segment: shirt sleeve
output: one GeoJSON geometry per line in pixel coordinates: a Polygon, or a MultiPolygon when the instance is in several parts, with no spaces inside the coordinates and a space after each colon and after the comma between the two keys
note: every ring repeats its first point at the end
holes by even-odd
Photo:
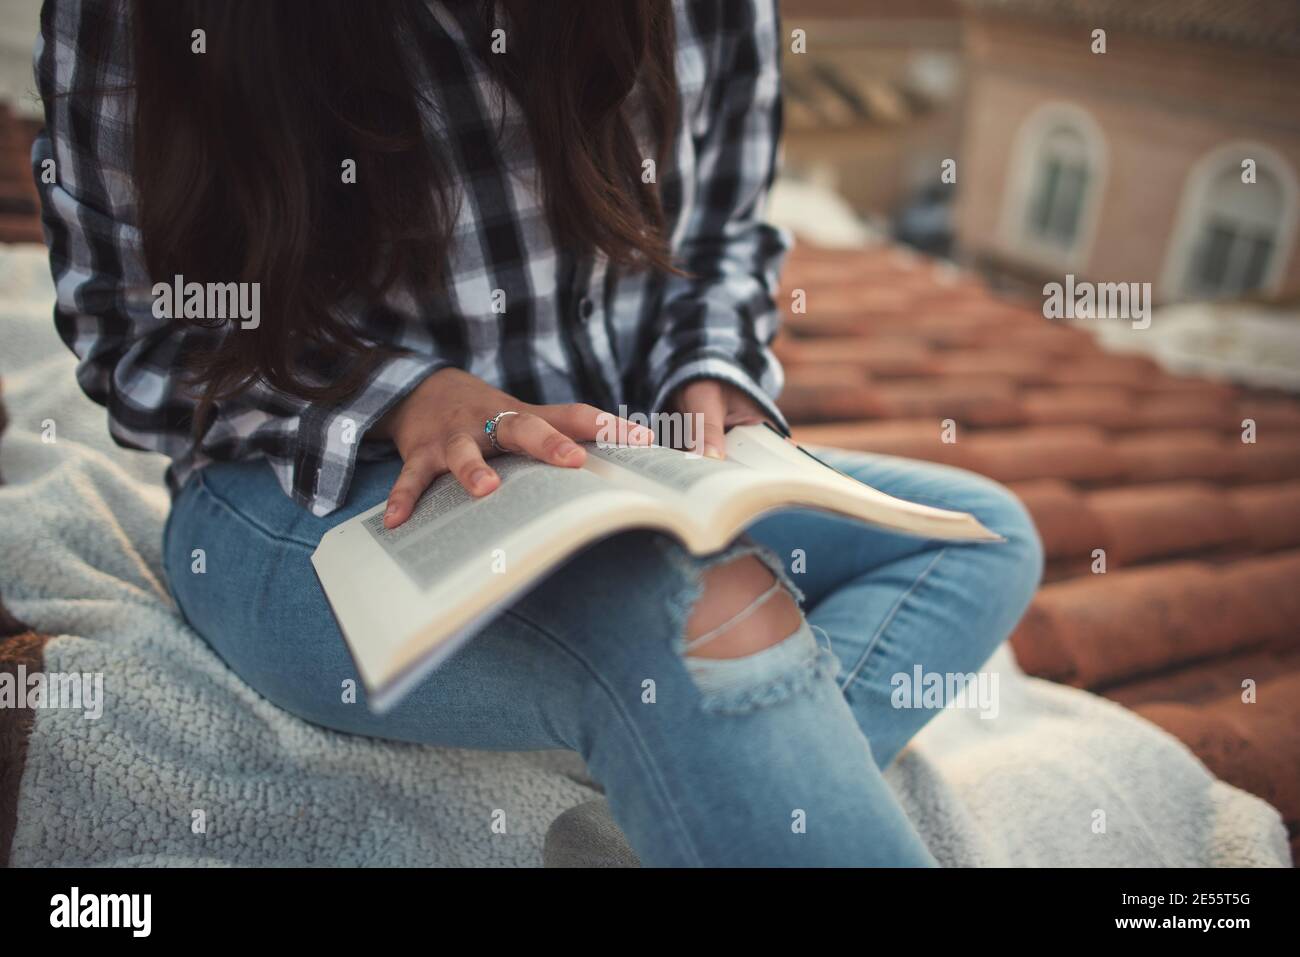
{"type": "Polygon", "coordinates": [[[78,358],[76,375],[83,392],[107,409],[110,433],[120,446],[161,452],[190,470],[216,460],[267,458],[285,492],[317,515],[327,515],[345,502],[363,438],[374,423],[427,376],[450,363],[429,355],[401,355],[383,361],[359,392],[332,406],[306,402],[257,383],[235,399],[220,402],[200,436],[192,434],[197,395],[182,374],[185,360],[200,350],[211,350],[232,328],[211,329],[153,315],[153,280],[145,267],[131,175],[132,99],[123,89],[130,83],[130,26],[125,5],[102,0],[45,0],[35,52],[35,74],[45,113],[45,126],[33,145],[32,160],[55,291],[54,321],[61,338],[78,358]]]}
{"type": "Polygon", "coordinates": [[[692,379],[720,379],[742,389],[788,434],[788,425],[775,404],[783,383],[782,367],[768,347],[779,326],[779,314],[773,300],[781,264],[792,243],[787,233],[763,221],[766,199],[775,175],[782,120],[780,89],[780,32],[775,0],[746,0],[722,6],[725,11],[740,11],[744,21],[720,35],[729,52],[714,65],[716,79],[718,103],[705,134],[695,136],[695,196],[677,250],[686,277],[670,276],[667,283],[660,320],[663,329],[652,345],[647,362],[652,411],[661,411],[674,391],[692,379]]]}

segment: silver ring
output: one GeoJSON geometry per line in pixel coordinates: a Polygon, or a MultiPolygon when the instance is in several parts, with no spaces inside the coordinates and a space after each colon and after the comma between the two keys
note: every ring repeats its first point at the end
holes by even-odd
{"type": "Polygon", "coordinates": [[[484,425],[484,432],[487,436],[491,444],[497,451],[504,452],[510,451],[503,448],[499,443],[497,436],[500,420],[507,416],[518,415],[518,411],[507,410],[498,413],[494,416],[487,419],[484,425]]]}

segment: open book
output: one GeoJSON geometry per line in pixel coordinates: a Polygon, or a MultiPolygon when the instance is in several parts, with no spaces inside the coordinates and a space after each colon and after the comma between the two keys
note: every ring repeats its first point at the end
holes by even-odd
{"type": "Polygon", "coordinates": [[[486,498],[474,499],[449,474],[438,479],[422,497],[407,522],[390,531],[382,526],[384,502],[326,532],[311,559],[376,711],[384,711],[512,600],[584,546],[623,530],[650,527],[677,537],[693,554],[720,551],[757,518],[780,508],[810,507],[833,512],[889,530],[954,541],[995,541],[1000,539],[970,515],[898,500],[842,475],[763,424],[734,428],[727,435],[727,460],[709,459],[662,447],[602,447],[590,443],[584,467],[570,470],[511,455],[492,460],[502,484],[486,498]]]}

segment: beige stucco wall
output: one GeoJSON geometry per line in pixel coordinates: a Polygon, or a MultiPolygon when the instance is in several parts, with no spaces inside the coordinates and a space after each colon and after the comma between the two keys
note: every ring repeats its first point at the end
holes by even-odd
{"type": "MultiPolygon", "coordinates": [[[[1025,120],[1044,103],[1065,103],[1084,109],[1100,128],[1105,142],[1106,166],[1104,190],[1092,240],[1076,271],[1099,281],[1153,281],[1159,294],[1166,254],[1187,179],[1196,162],[1217,147],[1235,140],[1261,142],[1283,156],[1300,177],[1300,61],[1249,51],[1185,43],[1171,43],[1108,31],[1106,54],[1091,53],[1089,31],[997,19],[979,19],[967,23],[968,103],[960,166],[958,225],[961,247],[967,254],[1024,262],[1023,251],[1008,244],[1001,233],[1004,195],[1010,184],[1017,136],[1025,120]]],[[[1300,295],[1300,242],[1296,242],[1287,258],[1280,296],[1300,295]]]]}

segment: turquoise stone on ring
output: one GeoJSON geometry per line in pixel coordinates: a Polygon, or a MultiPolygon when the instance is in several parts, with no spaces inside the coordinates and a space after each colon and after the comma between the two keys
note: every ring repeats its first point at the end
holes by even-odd
{"type": "Polygon", "coordinates": [[[505,451],[500,445],[497,439],[496,433],[501,419],[509,415],[518,414],[512,410],[508,410],[499,413],[485,421],[484,428],[484,432],[494,448],[500,451],[505,451]]]}

